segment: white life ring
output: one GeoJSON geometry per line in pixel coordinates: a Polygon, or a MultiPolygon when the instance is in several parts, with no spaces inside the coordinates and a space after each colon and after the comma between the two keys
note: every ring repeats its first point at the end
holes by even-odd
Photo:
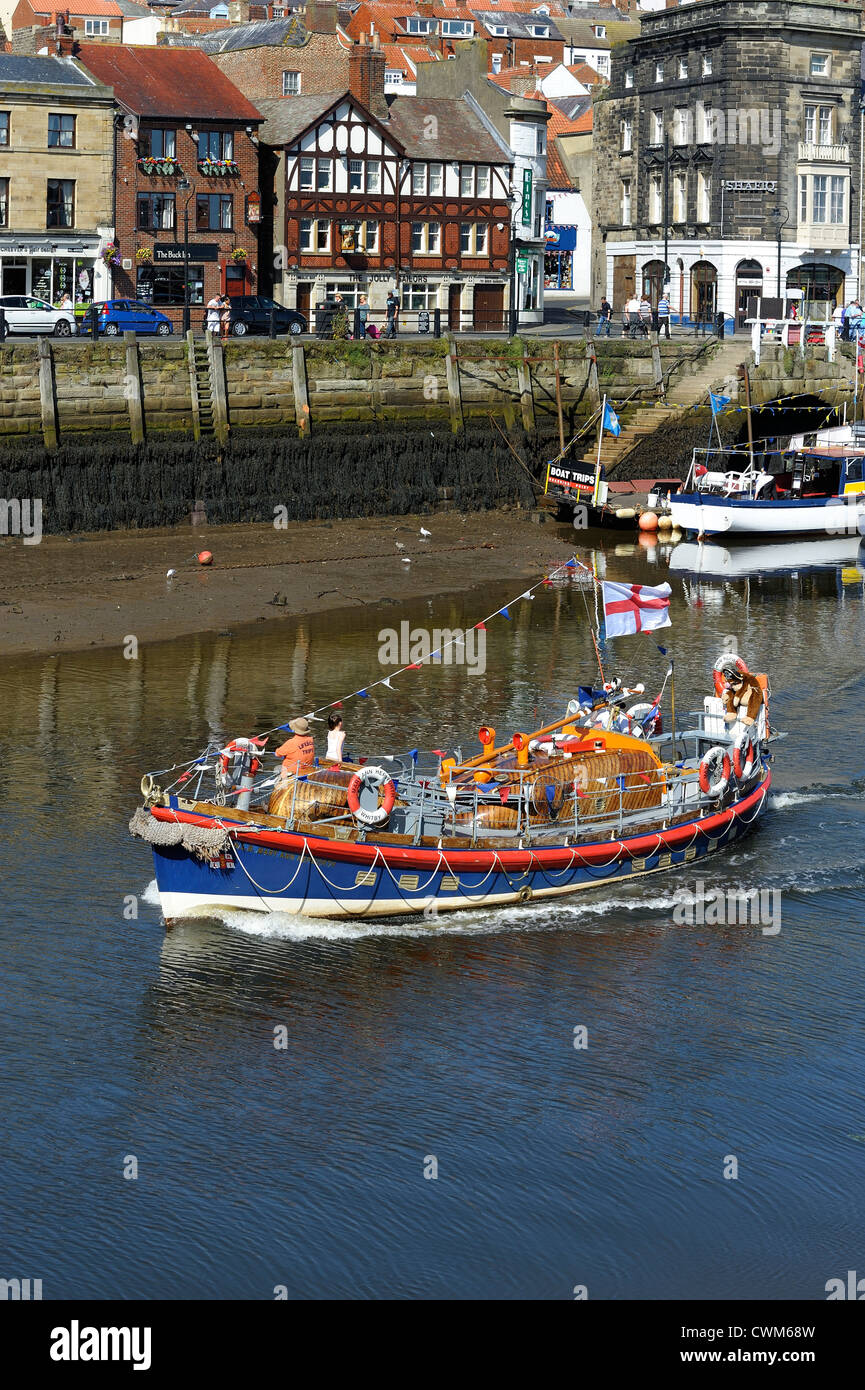
{"type": "Polygon", "coordinates": [[[387,822],[396,799],[396,787],[388,771],[381,766],[369,765],[354,775],[348,785],[346,794],[348,806],[356,821],[363,825],[378,826],[387,822]],[[368,810],[360,805],[360,794],[365,789],[374,791],[381,794],[381,801],[375,810],[368,810]]]}
{"type": "Polygon", "coordinates": [[[747,733],[743,733],[734,745],[732,762],[733,770],[737,779],[741,781],[747,780],[753,771],[757,758],[757,751],[754,743],[747,733]]]}
{"type": "Polygon", "coordinates": [[[725,748],[716,745],[708,750],[699,764],[699,782],[702,791],[714,799],[722,798],[729,785],[731,774],[731,762],[729,754],[725,748]]]}
{"type": "Polygon", "coordinates": [[[254,777],[260,768],[261,747],[256,740],[242,737],[231,741],[221,751],[219,757],[219,767],[220,779],[224,787],[229,788],[233,785],[233,780],[238,762],[241,772],[249,759],[249,774],[254,777]],[[233,763],[230,775],[229,771],[229,763],[233,763]]]}

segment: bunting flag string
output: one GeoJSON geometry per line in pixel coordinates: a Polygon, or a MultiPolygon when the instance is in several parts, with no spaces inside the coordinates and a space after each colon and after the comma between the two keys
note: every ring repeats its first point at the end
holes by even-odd
{"type": "MultiPolygon", "coordinates": [[[[440,661],[444,650],[466,643],[463,633],[459,632],[441,647],[420,661],[413,661],[381,678],[307,713],[306,720],[321,722],[327,712],[344,706],[345,702],[355,698],[368,699],[371,692],[381,686],[393,691],[392,681],[407,672],[421,670],[425,662],[440,661]]],[[[533,600],[537,589],[550,586],[554,579],[563,577],[569,572],[579,570],[594,578],[592,570],[573,556],[567,561],[555,567],[540,580],[507,604],[494,611],[466,630],[487,631],[487,623],[500,616],[511,621],[509,608],[522,600],[533,600]]],[[[277,732],[287,731],[290,726],[286,723],[269,730],[262,737],[277,732]]],[[[409,756],[417,758],[418,750],[411,750],[409,756]]]]}

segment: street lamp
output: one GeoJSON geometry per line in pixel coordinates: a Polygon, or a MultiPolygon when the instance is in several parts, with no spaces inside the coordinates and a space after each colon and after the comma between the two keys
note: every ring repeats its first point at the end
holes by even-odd
{"type": "Polygon", "coordinates": [[[177,187],[181,191],[191,190],[185,202],[183,215],[184,221],[184,290],[183,313],[183,331],[184,335],[188,334],[191,325],[190,314],[189,270],[189,204],[195,193],[195,189],[187,178],[178,179],[177,187]]]}
{"type": "Polygon", "coordinates": [[[785,204],[772,209],[770,215],[776,223],[777,257],[777,272],[776,297],[781,300],[781,266],[782,232],[784,227],[788,224],[790,215],[785,204]]]}

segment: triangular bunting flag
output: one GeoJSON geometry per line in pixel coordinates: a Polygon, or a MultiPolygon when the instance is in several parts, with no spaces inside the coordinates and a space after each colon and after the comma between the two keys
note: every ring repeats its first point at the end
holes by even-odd
{"type": "Polygon", "coordinates": [[[551,806],[555,798],[556,789],[555,785],[547,784],[545,788],[548,804],[551,806]]]}
{"type": "Polygon", "coordinates": [[[364,699],[368,698],[368,693],[365,689],[357,692],[359,698],[363,698],[364,699]]]}
{"type": "Polygon", "coordinates": [[[475,624],[475,630],[479,630],[484,631],[486,630],[486,625],[483,621],[475,624]]]}
{"type": "Polygon", "coordinates": [[[448,800],[453,805],[455,801],[457,793],[457,789],[456,785],[448,784],[445,789],[448,800]]]}
{"type": "Polygon", "coordinates": [[[498,793],[503,806],[507,801],[510,793],[510,789],[507,785],[498,789],[498,793]]]}
{"type": "Polygon", "coordinates": [[[509,612],[507,607],[504,607],[498,611],[500,615],[504,617],[509,620],[509,612]]]}

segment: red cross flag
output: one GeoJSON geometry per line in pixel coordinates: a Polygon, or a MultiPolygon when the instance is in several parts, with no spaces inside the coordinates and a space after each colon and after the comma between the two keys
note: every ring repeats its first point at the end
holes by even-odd
{"type": "Polygon", "coordinates": [[[669,608],[670,585],[666,583],[657,587],[636,584],[630,585],[605,581],[602,586],[606,634],[608,638],[650,631],[670,625],[669,608]]]}

